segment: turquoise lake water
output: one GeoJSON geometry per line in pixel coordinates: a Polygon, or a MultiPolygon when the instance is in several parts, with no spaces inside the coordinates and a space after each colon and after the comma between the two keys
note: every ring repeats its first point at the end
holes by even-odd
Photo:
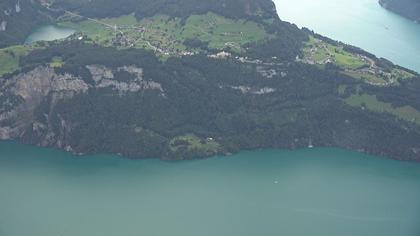
{"type": "Polygon", "coordinates": [[[420,72],[420,24],[416,23],[398,15],[388,11],[380,6],[377,0],[355,0],[351,1],[347,0],[273,0],[276,4],[278,13],[281,19],[287,21],[295,23],[300,27],[306,27],[328,37],[354,45],[358,46],[378,56],[389,59],[395,63],[420,72]]]}
{"type": "MultiPolygon", "coordinates": [[[[9,142],[0,142],[0,236],[154,236],[215,236],[272,236],[276,235],[295,236],[420,236],[420,164],[395,161],[338,149],[311,149],[295,151],[267,150],[241,153],[230,157],[217,157],[206,160],[169,163],[156,160],[132,161],[116,157],[103,155],[80,158],[55,150],[32,147],[9,142]]],[[[420,71],[420,26],[379,7],[375,0],[355,0],[351,3],[343,0],[296,0],[290,1],[276,0],[281,18],[315,30],[320,33],[361,47],[404,66],[420,71]]],[[[29,41],[57,39],[68,33],[57,34],[54,27],[47,30],[38,29],[29,41]]]]}
{"type": "Polygon", "coordinates": [[[34,30],[34,32],[26,39],[25,43],[28,44],[39,41],[49,41],[61,39],[65,38],[69,36],[75,32],[75,30],[69,28],[61,27],[53,25],[44,25],[34,30]]]}
{"type": "Polygon", "coordinates": [[[76,158],[60,151],[38,148],[5,142],[0,144],[0,236],[55,236],[60,235],[91,236],[140,235],[211,236],[230,236],[234,235],[249,236],[261,235],[316,236],[334,235],[347,236],[418,236],[420,232],[420,165],[384,159],[337,149],[318,149],[294,151],[268,150],[242,153],[229,157],[218,157],[206,160],[170,163],[157,160],[132,161],[109,156],[96,156],[84,158],[76,158]]]}

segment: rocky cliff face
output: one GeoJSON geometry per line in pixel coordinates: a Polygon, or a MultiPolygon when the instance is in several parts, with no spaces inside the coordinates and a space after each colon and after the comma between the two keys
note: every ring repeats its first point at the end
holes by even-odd
{"type": "Polygon", "coordinates": [[[0,26],[0,31],[6,31],[7,27],[7,22],[8,21],[5,20],[1,21],[0,26]]]}
{"type": "MultiPolygon", "coordinates": [[[[26,129],[32,125],[35,131],[48,127],[48,122],[45,124],[37,123],[34,116],[35,109],[40,106],[41,102],[48,96],[50,97],[50,103],[52,107],[58,100],[72,97],[73,95],[86,92],[89,88],[87,84],[82,80],[69,74],[58,75],[54,70],[48,67],[38,67],[28,72],[23,73],[6,80],[1,80],[0,97],[0,123],[2,126],[0,129],[0,139],[14,139],[22,136],[26,129]]],[[[46,120],[48,121],[48,116],[46,120]]]]}
{"type": "Polygon", "coordinates": [[[137,93],[141,91],[155,91],[161,96],[165,96],[165,92],[161,84],[153,81],[144,79],[143,74],[143,69],[135,66],[127,66],[119,67],[114,70],[101,65],[86,65],[94,81],[91,85],[78,77],[67,73],[59,74],[51,68],[47,66],[39,66],[25,73],[21,73],[7,79],[0,79],[0,139],[4,140],[17,139],[30,136],[35,140],[37,145],[46,146],[51,146],[64,149],[68,151],[73,151],[67,139],[75,124],[67,120],[63,117],[55,114],[54,119],[52,113],[58,103],[69,99],[78,94],[87,93],[91,90],[102,89],[110,89],[121,96],[131,93],[137,93]],[[113,74],[123,71],[131,75],[133,79],[129,81],[119,81],[113,74]],[[36,114],[40,108],[46,106],[48,112],[41,115],[36,114]]]}
{"type": "Polygon", "coordinates": [[[117,68],[116,72],[124,71],[134,76],[133,80],[124,82],[116,80],[114,74],[113,70],[104,66],[98,65],[87,65],[86,67],[90,72],[95,83],[94,87],[99,88],[110,88],[121,93],[132,92],[138,92],[144,90],[158,90],[163,96],[164,92],[162,86],[162,85],[156,82],[152,81],[147,81],[143,79],[143,69],[135,66],[125,66],[117,68]]]}

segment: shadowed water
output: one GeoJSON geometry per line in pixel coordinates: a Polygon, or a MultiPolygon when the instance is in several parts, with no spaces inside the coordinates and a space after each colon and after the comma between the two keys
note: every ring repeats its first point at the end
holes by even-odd
{"type": "Polygon", "coordinates": [[[242,153],[231,157],[171,163],[154,160],[133,161],[110,156],[98,156],[79,158],[54,150],[37,148],[10,143],[0,143],[0,235],[15,236],[27,235],[36,236],[76,235],[81,236],[99,235],[104,236],[126,235],[223,236],[239,235],[244,236],[266,235],[313,236],[338,235],[343,236],[418,236],[420,232],[420,164],[393,161],[337,149],[320,149],[293,151],[268,150],[242,153]]]}

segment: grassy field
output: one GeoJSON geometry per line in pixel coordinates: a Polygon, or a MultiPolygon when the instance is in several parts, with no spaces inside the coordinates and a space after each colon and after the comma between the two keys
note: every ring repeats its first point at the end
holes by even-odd
{"type": "Polygon", "coordinates": [[[367,66],[368,64],[367,62],[358,56],[344,51],[342,47],[338,47],[327,43],[313,37],[310,37],[310,40],[304,45],[303,52],[305,59],[313,61],[316,64],[325,64],[327,60],[339,66],[344,69],[349,69],[354,70],[359,68],[363,66],[367,66]]]}
{"type": "Polygon", "coordinates": [[[187,134],[189,135],[179,136],[175,138],[170,141],[170,149],[174,152],[175,152],[182,148],[186,148],[189,151],[194,151],[199,153],[208,154],[212,154],[217,153],[217,152],[220,148],[220,144],[215,141],[212,139],[208,139],[204,140],[200,138],[193,134],[187,134]]]}
{"type": "Polygon", "coordinates": [[[252,21],[236,20],[229,19],[210,13],[203,15],[195,15],[191,16],[183,22],[180,18],[172,18],[163,15],[159,15],[139,21],[133,15],[129,15],[113,18],[98,19],[98,22],[88,20],[77,22],[61,22],[59,25],[72,28],[87,35],[88,38],[94,42],[106,46],[115,46],[116,35],[119,31],[123,33],[127,45],[117,45],[124,48],[128,47],[143,48],[155,50],[169,54],[178,54],[188,49],[183,43],[186,39],[198,39],[209,44],[210,48],[222,50],[228,47],[233,50],[240,51],[244,50],[243,45],[252,42],[261,41],[273,37],[265,32],[263,27],[252,21]],[[117,26],[117,31],[111,26],[117,26]]]}
{"type": "Polygon", "coordinates": [[[406,71],[399,69],[393,69],[391,73],[392,77],[399,78],[408,79],[412,79],[415,75],[412,74],[406,71]]]}
{"type": "Polygon", "coordinates": [[[269,37],[264,30],[264,29],[254,22],[241,20],[235,21],[221,17],[211,13],[204,15],[197,15],[189,17],[180,36],[184,39],[198,38],[202,41],[209,42],[210,48],[223,49],[227,44],[239,46],[238,47],[251,42],[261,41],[269,37]]]}
{"type": "Polygon", "coordinates": [[[55,68],[59,68],[63,66],[64,64],[63,59],[60,57],[53,57],[50,63],[49,64],[50,67],[55,68]]]}
{"type": "Polygon", "coordinates": [[[112,40],[115,36],[115,34],[112,30],[108,29],[104,26],[99,24],[92,21],[82,21],[77,23],[69,22],[61,22],[57,24],[61,26],[74,29],[76,31],[84,33],[88,38],[97,43],[106,46],[111,46],[112,44],[112,40]]]}
{"type": "Polygon", "coordinates": [[[131,15],[124,15],[117,18],[105,18],[100,20],[106,23],[113,25],[113,24],[118,25],[126,25],[126,26],[130,25],[134,25],[138,23],[137,19],[135,18],[134,14],[129,14],[131,15]]]}
{"type": "Polygon", "coordinates": [[[373,74],[366,73],[362,73],[355,71],[345,71],[347,72],[343,72],[343,73],[352,77],[358,79],[365,81],[369,82],[368,83],[380,85],[386,85],[387,83],[387,82],[384,78],[377,76],[373,74]]]}
{"type": "Polygon", "coordinates": [[[392,104],[379,101],[375,95],[361,94],[363,95],[353,95],[347,98],[345,102],[351,106],[364,108],[376,112],[384,112],[389,113],[399,118],[407,121],[414,122],[420,125],[420,111],[417,110],[410,106],[398,107],[393,107],[392,104]]]}
{"type": "Polygon", "coordinates": [[[0,49],[0,76],[5,75],[3,74],[11,73],[19,69],[19,62],[20,58],[26,55],[32,50],[30,46],[14,46],[2,49],[0,49]]]}
{"type": "Polygon", "coordinates": [[[344,50],[342,46],[335,46],[310,36],[309,42],[308,40],[302,50],[303,56],[303,62],[317,65],[324,68],[327,63],[331,63],[341,68],[343,73],[356,79],[362,80],[367,83],[378,86],[398,85],[400,80],[409,79],[414,77],[414,75],[406,71],[396,68],[395,68],[390,72],[376,65],[375,59],[366,57],[366,56],[350,53],[344,50]]]}

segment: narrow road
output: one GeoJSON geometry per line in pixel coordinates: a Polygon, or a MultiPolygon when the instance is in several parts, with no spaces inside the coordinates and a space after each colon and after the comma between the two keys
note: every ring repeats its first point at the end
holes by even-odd
{"type": "Polygon", "coordinates": [[[105,26],[115,30],[115,31],[119,31],[122,35],[124,35],[123,31],[119,30],[117,25],[111,25],[102,21],[95,19],[80,15],[76,13],[75,13],[65,10],[64,12],[71,15],[78,17],[84,18],[86,19],[94,22],[105,26]]]}

